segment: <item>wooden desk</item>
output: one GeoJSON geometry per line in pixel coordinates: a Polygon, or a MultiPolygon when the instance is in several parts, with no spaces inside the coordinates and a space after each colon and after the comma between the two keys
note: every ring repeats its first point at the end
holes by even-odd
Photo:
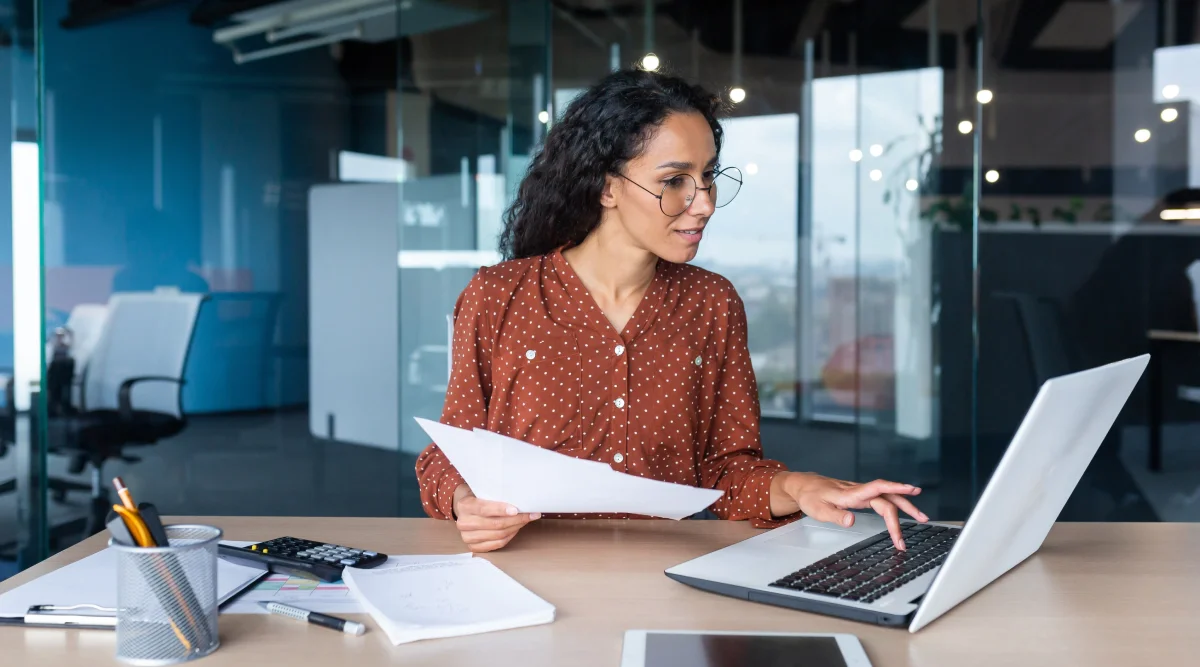
{"type": "Polygon", "coordinates": [[[1148,467],[1151,471],[1162,471],[1162,443],[1161,436],[1163,420],[1163,357],[1167,348],[1183,346],[1194,346],[1200,343],[1200,333],[1195,332],[1160,330],[1149,330],[1147,334],[1150,356],[1148,374],[1149,394],[1148,398],[1149,418],[1148,467]]]}
{"type": "MultiPolygon", "coordinates": [[[[559,609],[554,624],[504,632],[392,646],[370,620],[366,636],[352,637],[275,616],[221,615],[221,649],[196,664],[208,667],[258,665],[492,665],[576,667],[618,667],[624,629],[646,628],[831,632],[856,633],[876,667],[1051,666],[1121,667],[1195,664],[1200,654],[1200,524],[1059,524],[1037,556],[917,634],[751,603],[703,593],[667,579],[663,569],[754,534],[745,523],[708,521],[546,522],[532,524],[506,549],[487,557],[559,609]]],[[[242,517],[187,519],[222,526],[230,539],[260,539],[289,534],[374,548],[393,553],[459,553],[463,551],[451,523],[419,519],[323,519],[242,517]]],[[[104,631],[0,628],[0,656],[4,665],[113,665],[114,634],[104,631]]],[[[0,585],[0,592],[101,548],[101,538],[95,537],[0,585]]]]}

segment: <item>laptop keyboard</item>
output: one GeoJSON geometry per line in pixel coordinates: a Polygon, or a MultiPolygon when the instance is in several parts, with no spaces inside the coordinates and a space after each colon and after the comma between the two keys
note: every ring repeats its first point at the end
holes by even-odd
{"type": "Polygon", "coordinates": [[[902,552],[895,549],[888,532],[884,531],[784,577],[770,585],[776,587],[867,603],[873,602],[941,564],[960,532],[959,528],[928,525],[908,525],[902,532],[907,551],[902,552]]]}

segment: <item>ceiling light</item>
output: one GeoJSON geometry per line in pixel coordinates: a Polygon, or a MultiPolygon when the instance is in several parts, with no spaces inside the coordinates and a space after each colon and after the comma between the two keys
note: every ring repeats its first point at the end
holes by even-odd
{"type": "Polygon", "coordinates": [[[858,149],[852,149],[849,154],[849,159],[853,162],[860,162],[863,158],[863,152],[858,149]]]}
{"type": "Polygon", "coordinates": [[[751,162],[746,165],[746,173],[749,175],[754,175],[758,173],[759,169],[756,163],[751,162]]]}
{"type": "Polygon", "coordinates": [[[916,191],[919,187],[919,182],[915,179],[909,179],[905,185],[906,189],[910,191],[916,191]]]}
{"type": "Polygon", "coordinates": [[[872,181],[878,181],[882,179],[882,171],[878,169],[870,170],[869,176],[872,181]]]}
{"type": "Polygon", "coordinates": [[[732,102],[736,103],[740,103],[746,99],[746,91],[740,87],[734,87],[729,92],[729,96],[732,102]]]}
{"type": "Polygon", "coordinates": [[[655,53],[648,53],[641,59],[641,64],[644,70],[651,71],[656,71],[660,65],[660,59],[655,53]]]}
{"type": "Polygon", "coordinates": [[[1000,176],[999,171],[992,169],[994,170],[988,170],[985,174],[985,180],[989,183],[995,183],[999,180],[1000,176]]]}
{"type": "Polygon", "coordinates": [[[869,147],[869,151],[872,156],[877,157],[881,156],[884,151],[884,147],[879,144],[875,144],[869,147]]]}
{"type": "Polygon", "coordinates": [[[1162,88],[1162,97],[1166,99],[1175,99],[1180,93],[1180,87],[1175,84],[1168,84],[1162,88]]]}
{"type": "Polygon", "coordinates": [[[973,124],[968,120],[962,120],[958,125],[958,131],[962,134],[970,134],[973,128],[973,124]]]}
{"type": "Polygon", "coordinates": [[[538,120],[544,124],[548,124],[549,120],[549,115],[548,111],[543,110],[538,113],[538,120]]]}
{"type": "Polygon", "coordinates": [[[1193,220],[1200,219],[1200,208],[1190,208],[1186,209],[1165,209],[1160,212],[1160,218],[1163,220],[1193,220]]]}
{"type": "Polygon", "coordinates": [[[1169,107],[1162,109],[1160,116],[1163,121],[1169,123],[1175,121],[1178,117],[1178,110],[1174,108],[1169,107]]]}
{"type": "Polygon", "coordinates": [[[981,104],[987,104],[992,101],[993,97],[993,93],[988,89],[982,89],[977,92],[976,99],[981,104]]]}
{"type": "Polygon", "coordinates": [[[1136,142],[1143,143],[1149,141],[1151,137],[1151,132],[1147,129],[1143,128],[1137,130],[1134,134],[1134,138],[1136,142]]]}

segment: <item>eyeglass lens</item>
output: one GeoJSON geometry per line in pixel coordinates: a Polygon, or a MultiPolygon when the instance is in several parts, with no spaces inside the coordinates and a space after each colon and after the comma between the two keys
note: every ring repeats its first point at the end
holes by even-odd
{"type": "MultiPolygon", "coordinates": [[[[698,185],[695,179],[689,174],[679,174],[666,183],[663,189],[660,202],[663,213],[672,217],[684,214],[696,197],[698,185]]],[[[740,189],[742,182],[741,172],[736,167],[730,167],[714,174],[709,195],[712,199],[716,208],[723,207],[732,201],[740,189]]]]}

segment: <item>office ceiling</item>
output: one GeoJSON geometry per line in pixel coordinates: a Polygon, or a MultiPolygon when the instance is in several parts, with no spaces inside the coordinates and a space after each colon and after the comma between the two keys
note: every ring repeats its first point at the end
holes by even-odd
{"type": "MultiPolygon", "coordinates": [[[[940,63],[951,67],[960,52],[957,40],[964,39],[973,60],[977,4],[971,0],[743,0],[744,53],[750,57],[798,58],[806,40],[828,38],[828,52],[833,62],[868,68],[900,69],[927,64],[930,11],[935,7],[940,63]]],[[[1149,0],[983,0],[983,8],[988,19],[987,54],[990,61],[1006,69],[1097,70],[1132,64],[1146,52],[1148,38],[1151,43],[1189,43],[1197,41],[1198,0],[1175,0],[1173,33],[1159,40],[1163,2],[1149,0]]],[[[487,19],[478,8],[486,3],[465,0],[394,0],[395,11],[360,21],[360,42],[379,43],[487,19]]],[[[551,0],[556,15],[592,41],[608,40],[640,43],[646,0],[551,0]]],[[[689,38],[695,34],[704,48],[715,53],[731,53],[733,0],[656,0],[656,23],[689,38]]],[[[215,29],[316,6],[353,4],[353,0],[191,0],[191,23],[215,29]]],[[[58,18],[65,28],[83,28],[185,0],[71,0],[67,14],[58,18]]],[[[314,29],[307,37],[331,36],[346,29],[346,25],[314,29]]],[[[660,35],[671,32],[659,26],[660,35]]]]}
{"type": "MultiPolygon", "coordinates": [[[[859,66],[897,69],[912,66],[916,61],[927,60],[931,6],[935,6],[941,64],[953,63],[958,35],[973,45],[977,23],[976,2],[969,0],[743,0],[744,54],[778,57],[796,57],[803,53],[803,41],[829,33],[833,62],[856,62],[859,66]]],[[[1158,0],[983,0],[983,10],[988,19],[987,52],[1002,67],[1017,69],[1070,70],[1108,69],[1126,64],[1122,51],[1114,48],[1119,38],[1135,32],[1155,38],[1162,23],[1158,0]]],[[[733,0],[657,0],[657,14],[675,21],[685,32],[697,31],[704,47],[720,52],[731,52],[733,0]]],[[[597,22],[621,20],[640,34],[640,20],[644,11],[644,0],[555,0],[554,5],[590,26],[597,22]]],[[[1197,40],[1197,0],[1176,0],[1173,43],[1189,43],[1197,40]]],[[[1147,45],[1140,38],[1136,47],[1125,51],[1144,53],[1147,45]]]]}

